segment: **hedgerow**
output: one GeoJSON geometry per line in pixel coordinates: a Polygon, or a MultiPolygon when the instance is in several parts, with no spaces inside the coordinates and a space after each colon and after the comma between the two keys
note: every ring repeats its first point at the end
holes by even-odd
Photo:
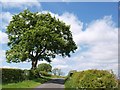
{"type": "Polygon", "coordinates": [[[109,72],[110,71],[102,70],[87,70],[85,71],[78,72],[72,73],[74,74],[70,77],[68,77],[65,83],[65,87],[68,88],[80,89],[81,88],[116,88],[118,87],[118,83],[115,75],[114,74],[109,72]]]}
{"type": "Polygon", "coordinates": [[[2,83],[6,83],[17,82],[25,80],[24,79],[23,75],[24,71],[19,69],[14,69],[2,68],[2,83]]]}
{"type": "Polygon", "coordinates": [[[42,76],[51,76],[51,74],[46,73],[48,72],[40,71],[36,70],[38,69],[32,70],[28,70],[14,69],[10,68],[12,69],[8,68],[0,68],[0,69],[2,72],[2,83],[13,83],[25,80],[30,80],[34,79],[39,78],[42,76]]]}

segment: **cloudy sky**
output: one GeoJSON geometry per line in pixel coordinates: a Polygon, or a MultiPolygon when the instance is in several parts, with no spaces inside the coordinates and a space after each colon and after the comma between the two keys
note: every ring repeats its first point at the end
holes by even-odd
{"type": "MultiPolygon", "coordinates": [[[[55,68],[60,68],[65,73],[69,72],[71,70],[80,70],[78,71],[89,69],[103,69],[108,70],[112,69],[117,75],[118,71],[118,3],[116,2],[108,3],[102,3],[98,2],[94,3],[93,2],[89,3],[77,2],[78,3],[68,2],[42,2],[40,3],[39,1],[35,0],[31,2],[27,2],[27,0],[23,0],[15,2],[12,0],[10,0],[14,2],[6,2],[9,0],[3,0],[5,1],[0,3],[0,25],[1,23],[0,28],[1,28],[0,33],[0,62],[1,60],[2,64],[0,67],[9,68],[13,68],[30,69],[31,67],[31,61],[30,63],[26,62],[20,63],[12,63],[10,64],[6,62],[5,53],[5,51],[9,49],[7,45],[8,40],[7,35],[5,32],[6,31],[6,27],[11,19],[13,15],[17,14],[27,8],[31,11],[34,12],[41,12],[43,13],[50,12],[52,16],[54,16],[65,22],[66,24],[71,25],[71,29],[73,36],[73,38],[76,43],[78,47],[78,48],[75,53],[71,54],[71,56],[69,59],[68,57],[64,58],[58,56],[57,58],[53,59],[51,65],[55,68]]],[[[40,61],[39,64],[44,62],[46,61],[40,61]]]]}

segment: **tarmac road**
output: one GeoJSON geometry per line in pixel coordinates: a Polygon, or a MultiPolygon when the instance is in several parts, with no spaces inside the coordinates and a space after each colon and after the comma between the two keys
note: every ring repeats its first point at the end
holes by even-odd
{"type": "Polygon", "coordinates": [[[60,78],[55,79],[57,78],[53,79],[43,84],[42,84],[34,89],[35,90],[51,90],[49,89],[53,90],[57,90],[55,89],[60,90],[64,90],[64,79],[60,78]]]}

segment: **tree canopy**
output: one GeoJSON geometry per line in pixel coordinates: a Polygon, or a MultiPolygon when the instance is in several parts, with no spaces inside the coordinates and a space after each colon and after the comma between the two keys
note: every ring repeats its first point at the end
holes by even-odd
{"type": "Polygon", "coordinates": [[[73,42],[72,34],[70,30],[70,25],[66,25],[64,22],[59,20],[54,17],[52,17],[50,13],[45,13],[31,12],[28,10],[23,10],[25,11],[21,12],[20,13],[13,16],[12,19],[7,27],[7,31],[6,32],[8,35],[9,40],[8,45],[10,48],[10,49],[6,51],[6,54],[7,62],[17,62],[15,63],[27,61],[29,62],[32,61],[32,69],[36,68],[36,67],[38,60],[46,60],[47,62],[51,62],[51,59],[56,57],[56,55],[59,55],[63,57],[67,56],[70,57],[70,53],[75,51],[77,48],[77,47],[74,41],[73,42]]]}
{"type": "Polygon", "coordinates": [[[53,67],[49,64],[45,63],[42,63],[38,65],[37,70],[47,72],[51,72],[52,68],[53,67]]]}

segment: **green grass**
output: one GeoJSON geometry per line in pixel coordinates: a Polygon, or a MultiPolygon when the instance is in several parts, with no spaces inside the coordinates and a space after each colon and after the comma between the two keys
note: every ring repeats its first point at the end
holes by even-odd
{"type": "Polygon", "coordinates": [[[41,84],[41,83],[33,81],[34,80],[26,80],[26,81],[15,83],[6,84],[1,87],[4,88],[32,88],[37,86],[41,84]]]}
{"type": "Polygon", "coordinates": [[[38,78],[40,79],[29,80],[21,81],[23,82],[13,83],[4,84],[3,83],[2,88],[34,88],[47,81],[51,79],[48,78],[38,78]]]}
{"type": "Polygon", "coordinates": [[[65,78],[67,77],[63,76],[52,75],[51,78],[65,78]]]}
{"type": "Polygon", "coordinates": [[[2,89],[2,84],[0,82],[0,90],[2,89]]]}

